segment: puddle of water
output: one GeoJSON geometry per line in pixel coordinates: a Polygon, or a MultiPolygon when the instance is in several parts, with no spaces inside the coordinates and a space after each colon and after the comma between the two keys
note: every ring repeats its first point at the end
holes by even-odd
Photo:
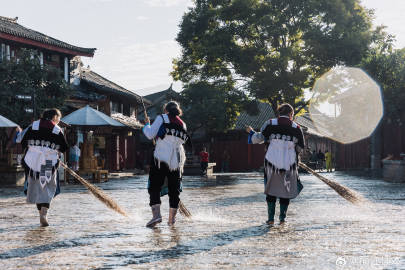
{"type": "Polygon", "coordinates": [[[144,224],[151,218],[145,177],[111,181],[99,185],[128,211],[130,218],[125,218],[108,209],[79,185],[63,186],[62,192],[52,203],[49,215],[50,227],[41,229],[38,225],[38,214],[34,205],[26,205],[17,188],[0,188],[0,235],[1,239],[0,260],[3,269],[248,269],[405,269],[405,185],[388,183],[379,180],[339,173],[323,174],[362,194],[370,203],[361,207],[351,205],[320,181],[309,175],[303,175],[302,180],[305,187],[299,197],[290,203],[286,225],[268,226],[264,224],[267,217],[262,175],[256,174],[218,174],[211,178],[185,177],[182,200],[194,217],[190,220],[179,216],[174,227],[166,225],[169,207],[168,198],[164,197],[162,206],[163,222],[155,229],[147,229],[144,224]]]}

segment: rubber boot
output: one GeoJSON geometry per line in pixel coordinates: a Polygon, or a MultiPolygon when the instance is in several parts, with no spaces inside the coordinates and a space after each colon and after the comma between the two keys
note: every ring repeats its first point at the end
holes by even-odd
{"type": "Polygon", "coordinates": [[[148,227],[153,227],[157,224],[161,222],[162,222],[162,217],[160,211],[160,204],[154,204],[156,205],[152,205],[151,208],[153,217],[152,218],[146,225],[148,227]]]}
{"type": "Polygon", "coordinates": [[[274,224],[274,220],[275,210],[276,202],[267,202],[268,218],[267,222],[266,223],[270,225],[274,224]]]}
{"type": "Polygon", "coordinates": [[[177,208],[170,208],[169,210],[169,214],[168,225],[174,225],[174,224],[176,220],[177,208]]]}
{"type": "Polygon", "coordinates": [[[41,210],[39,210],[40,218],[40,223],[42,227],[46,227],[50,225],[49,224],[47,218],[47,214],[48,208],[44,207],[41,207],[41,210]]]}
{"type": "Polygon", "coordinates": [[[281,204],[280,202],[280,216],[279,214],[280,224],[286,223],[285,222],[285,220],[288,207],[289,204],[281,204]]]}

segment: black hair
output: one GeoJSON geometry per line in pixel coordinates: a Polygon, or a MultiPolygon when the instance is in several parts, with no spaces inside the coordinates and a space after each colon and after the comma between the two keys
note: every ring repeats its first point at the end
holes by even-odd
{"type": "Polygon", "coordinates": [[[42,119],[51,120],[52,120],[55,115],[57,115],[61,117],[62,115],[60,110],[55,108],[51,108],[53,109],[46,109],[42,114],[42,119]]]}
{"type": "Polygon", "coordinates": [[[293,107],[289,104],[287,103],[283,103],[285,104],[281,104],[277,109],[278,115],[281,116],[287,116],[292,112],[293,114],[294,110],[293,107]]]}
{"type": "Polygon", "coordinates": [[[168,113],[169,115],[174,116],[181,116],[182,114],[182,110],[180,109],[180,105],[175,101],[171,101],[167,103],[166,103],[164,107],[164,108],[168,113]]]}

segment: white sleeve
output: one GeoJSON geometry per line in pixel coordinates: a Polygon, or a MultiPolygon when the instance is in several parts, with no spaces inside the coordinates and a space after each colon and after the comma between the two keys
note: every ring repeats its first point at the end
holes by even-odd
{"type": "Polygon", "coordinates": [[[262,133],[270,123],[270,120],[267,120],[262,126],[260,130],[260,132],[254,132],[254,134],[251,134],[250,140],[252,144],[261,144],[265,142],[265,138],[263,134],[262,133]]]}
{"type": "Polygon", "coordinates": [[[260,144],[264,143],[265,139],[261,132],[255,132],[252,136],[251,138],[252,144],[260,144]]]}
{"type": "Polygon", "coordinates": [[[24,136],[28,130],[31,126],[31,125],[25,129],[17,134],[16,141],[16,143],[21,143],[24,137],[24,136]]]}
{"type": "Polygon", "coordinates": [[[144,135],[149,139],[151,140],[152,139],[156,136],[160,128],[163,123],[163,119],[160,115],[158,116],[157,116],[155,120],[152,124],[153,125],[147,124],[142,128],[144,135]]]}

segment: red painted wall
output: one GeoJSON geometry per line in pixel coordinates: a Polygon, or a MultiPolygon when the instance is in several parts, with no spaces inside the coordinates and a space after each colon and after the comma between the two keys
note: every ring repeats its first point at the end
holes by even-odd
{"type": "Polygon", "coordinates": [[[260,169],[263,165],[264,153],[264,145],[251,145],[247,144],[247,137],[246,140],[225,141],[221,141],[215,142],[210,144],[210,154],[211,152],[210,162],[215,162],[216,164],[214,171],[218,172],[221,171],[222,165],[222,156],[225,149],[227,150],[230,155],[230,161],[229,168],[231,172],[239,172],[255,170],[260,169]]]}

